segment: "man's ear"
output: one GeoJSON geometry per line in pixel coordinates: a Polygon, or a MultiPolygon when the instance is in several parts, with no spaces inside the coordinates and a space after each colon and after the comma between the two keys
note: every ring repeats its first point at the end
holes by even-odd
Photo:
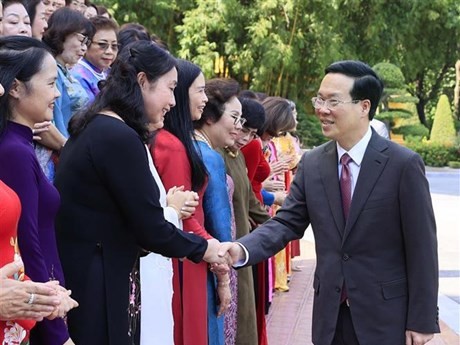
{"type": "Polygon", "coordinates": [[[16,79],[13,82],[12,86],[8,94],[15,99],[18,99],[24,96],[25,87],[24,83],[16,79]]]}
{"type": "Polygon", "coordinates": [[[365,99],[360,102],[361,104],[361,109],[364,116],[369,117],[370,107],[371,109],[371,104],[370,100],[366,99],[365,99]]]}
{"type": "Polygon", "coordinates": [[[139,72],[137,75],[137,81],[142,91],[149,87],[149,82],[145,73],[146,72],[139,72]]]}

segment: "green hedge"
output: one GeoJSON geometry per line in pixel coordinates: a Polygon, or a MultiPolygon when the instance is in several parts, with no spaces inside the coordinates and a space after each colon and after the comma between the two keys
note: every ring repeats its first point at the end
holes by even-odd
{"type": "Polygon", "coordinates": [[[406,142],[406,146],[410,149],[418,153],[422,158],[427,166],[440,167],[447,166],[450,161],[456,161],[460,159],[460,152],[459,147],[453,146],[449,146],[417,140],[410,140],[406,142]]]}
{"type": "Polygon", "coordinates": [[[394,134],[402,134],[404,139],[408,138],[409,136],[423,138],[423,137],[427,138],[429,135],[429,129],[424,126],[425,125],[419,124],[416,124],[412,125],[403,125],[399,127],[396,127],[392,130],[394,134]]]}

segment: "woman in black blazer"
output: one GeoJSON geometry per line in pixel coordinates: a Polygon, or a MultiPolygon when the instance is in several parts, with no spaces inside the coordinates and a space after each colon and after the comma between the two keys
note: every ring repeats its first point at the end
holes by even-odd
{"type": "Polygon", "coordinates": [[[128,328],[128,308],[133,318],[138,315],[135,306],[135,300],[139,292],[133,274],[138,256],[148,250],[170,257],[186,257],[195,262],[203,260],[214,262],[221,260],[216,255],[219,244],[216,240],[207,241],[199,237],[179,230],[165,220],[159,200],[159,191],[149,169],[145,141],[148,136],[147,123],[161,122],[165,114],[175,103],[173,91],[177,82],[177,74],[174,57],[149,41],[137,41],[124,48],[114,64],[105,85],[91,107],[83,114],[74,118],[69,127],[71,135],[62,152],[56,176],[55,183],[61,195],[62,204],[57,219],[57,235],[61,258],[67,283],[81,307],[68,315],[69,330],[76,344],[95,345],[125,345],[138,342],[138,331],[128,328]]]}

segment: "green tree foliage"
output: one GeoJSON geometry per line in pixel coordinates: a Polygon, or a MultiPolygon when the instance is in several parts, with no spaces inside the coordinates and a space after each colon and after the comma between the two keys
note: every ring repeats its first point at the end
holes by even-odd
{"type": "Polygon", "coordinates": [[[455,0],[243,0],[100,0],[111,9],[120,24],[127,22],[139,22],[167,42],[173,54],[194,61],[202,67],[207,77],[228,76],[236,79],[246,88],[289,98],[299,104],[307,104],[319,86],[325,66],[338,59],[360,59],[372,66],[382,61],[390,62],[400,67],[411,95],[418,98],[417,111],[421,123],[427,125],[427,110],[434,108],[439,95],[450,88],[446,80],[455,75],[454,65],[460,54],[460,2],[455,0]]]}
{"type": "Polygon", "coordinates": [[[451,146],[455,144],[456,139],[456,135],[453,116],[448,98],[446,95],[441,95],[438,102],[431,132],[430,141],[434,143],[443,144],[451,146]]]}
{"type": "Polygon", "coordinates": [[[365,61],[372,65],[380,61],[388,61],[400,66],[412,95],[418,98],[417,111],[421,123],[427,125],[425,109],[430,102],[436,102],[440,94],[443,79],[458,58],[460,49],[460,1],[454,0],[336,0],[338,11],[333,31],[341,33],[341,44],[344,58],[357,58],[365,61]]]}
{"type": "Polygon", "coordinates": [[[382,62],[372,67],[382,80],[384,84],[384,89],[378,113],[376,117],[389,123],[396,118],[406,118],[412,116],[412,112],[406,108],[400,107],[396,109],[392,109],[390,106],[390,102],[397,103],[416,103],[418,99],[409,95],[408,96],[407,86],[405,83],[405,79],[400,68],[393,64],[385,62],[382,62]]]}
{"type": "Polygon", "coordinates": [[[328,56],[337,56],[334,44],[321,45],[323,41],[327,43],[329,32],[323,22],[324,16],[331,15],[333,10],[328,2],[289,0],[262,0],[248,1],[226,0],[219,1],[199,0],[196,7],[184,13],[183,24],[177,27],[180,46],[178,53],[180,57],[191,59],[203,67],[208,77],[217,76],[231,76],[240,81],[245,87],[272,95],[287,97],[294,100],[303,99],[305,95],[315,90],[328,56]]]}
{"type": "Polygon", "coordinates": [[[182,22],[183,12],[194,7],[194,2],[189,0],[157,0],[153,1],[145,0],[123,0],[119,1],[109,0],[95,1],[106,6],[120,25],[133,22],[144,25],[150,33],[154,33],[167,43],[174,53],[177,46],[177,36],[175,31],[175,27],[182,22]]]}

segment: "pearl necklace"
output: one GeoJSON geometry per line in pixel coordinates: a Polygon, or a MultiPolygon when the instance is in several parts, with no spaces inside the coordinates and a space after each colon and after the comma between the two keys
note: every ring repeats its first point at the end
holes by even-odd
{"type": "Polygon", "coordinates": [[[206,136],[197,130],[194,131],[195,136],[199,139],[204,142],[212,149],[212,146],[210,142],[206,136]]]}

